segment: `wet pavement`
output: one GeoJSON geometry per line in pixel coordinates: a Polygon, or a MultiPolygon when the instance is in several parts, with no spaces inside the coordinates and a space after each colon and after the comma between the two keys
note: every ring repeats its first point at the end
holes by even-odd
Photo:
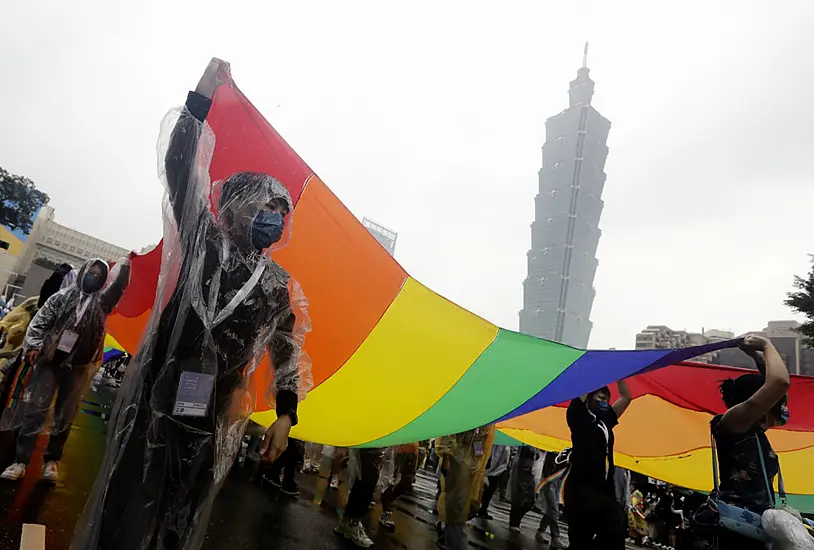
{"type": "MultiPolygon", "coordinates": [[[[338,521],[339,492],[326,490],[322,499],[314,499],[319,478],[314,475],[299,475],[300,497],[291,499],[259,479],[251,467],[236,466],[216,501],[204,545],[204,550],[255,549],[261,550],[345,549],[355,547],[332,532],[338,521]]],[[[46,484],[38,480],[42,464],[41,453],[46,438],[41,439],[27,477],[19,483],[0,482],[0,550],[18,550],[23,523],[33,523],[46,525],[46,549],[51,550],[67,550],[76,524],[92,486],[103,455],[106,425],[104,420],[109,414],[114,393],[103,390],[87,396],[67,443],[61,469],[62,481],[56,484],[46,484]]],[[[434,505],[435,493],[435,477],[428,472],[421,471],[413,490],[398,501],[395,516],[397,527],[394,534],[378,527],[379,505],[368,513],[366,525],[377,549],[436,549],[434,505]]],[[[541,516],[532,512],[525,517],[521,534],[508,531],[508,505],[496,497],[490,510],[495,519],[487,523],[476,520],[469,529],[470,547],[513,550],[547,548],[533,539],[541,516]]],[[[5,457],[3,468],[13,459],[13,443],[7,434],[0,434],[0,455],[5,457]]]]}

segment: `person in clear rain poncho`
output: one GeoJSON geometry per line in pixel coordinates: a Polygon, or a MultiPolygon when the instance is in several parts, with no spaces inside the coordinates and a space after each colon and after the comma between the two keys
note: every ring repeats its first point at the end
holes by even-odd
{"type": "Polygon", "coordinates": [[[44,459],[43,478],[55,482],[58,477],[58,465],[82,396],[95,372],[102,353],[106,319],[121,298],[129,282],[129,259],[119,262],[118,274],[110,285],[103,290],[109,271],[108,264],[100,259],[87,260],[81,269],[75,284],[52,295],[32,319],[27,329],[23,347],[27,363],[33,366],[32,374],[25,386],[18,406],[6,409],[0,422],[0,430],[19,429],[15,462],[0,475],[5,480],[15,480],[24,476],[40,432],[47,431],[50,436],[44,459]],[[46,422],[53,402],[53,422],[49,427],[46,422]]]}
{"type": "Polygon", "coordinates": [[[307,361],[301,350],[305,332],[304,299],[287,272],[263,253],[284,237],[284,220],[294,207],[288,192],[281,182],[266,173],[235,172],[218,187],[217,216],[210,209],[208,169],[215,139],[206,121],[217,86],[231,84],[227,64],[214,58],[175,122],[163,160],[170,212],[167,216],[161,276],[153,313],[138,353],[128,368],[110,424],[106,455],[71,547],[90,550],[196,549],[202,545],[213,501],[236,457],[253,403],[249,382],[267,351],[273,367],[277,420],[267,431],[260,450],[266,460],[274,461],[285,448],[291,427],[297,423],[297,404],[312,384],[307,361]]]}

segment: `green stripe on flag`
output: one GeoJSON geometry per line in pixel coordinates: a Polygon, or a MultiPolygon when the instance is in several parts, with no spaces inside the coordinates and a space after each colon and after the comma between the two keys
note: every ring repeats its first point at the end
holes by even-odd
{"type": "Polygon", "coordinates": [[[454,386],[437,402],[423,414],[402,428],[389,435],[366,444],[361,447],[382,447],[417,441],[446,434],[455,433],[490,423],[512,411],[535,395],[582,355],[585,351],[510,331],[500,329],[494,341],[481,355],[454,386]]]}

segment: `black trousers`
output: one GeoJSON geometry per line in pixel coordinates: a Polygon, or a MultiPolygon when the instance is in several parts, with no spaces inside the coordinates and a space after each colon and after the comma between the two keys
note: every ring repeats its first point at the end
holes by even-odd
{"type": "Polygon", "coordinates": [[[487,515],[490,503],[494,495],[498,490],[501,477],[500,475],[497,476],[489,477],[487,486],[484,490],[482,497],[482,501],[479,513],[481,517],[487,515]]]}
{"type": "Polygon", "coordinates": [[[382,458],[383,453],[381,449],[365,449],[358,449],[358,456],[360,472],[360,477],[355,480],[348,498],[348,502],[345,511],[345,516],[355,520],[360,520],[365,516],[369,509],[378,481],[382,458]]]}
{"type": "Polygon", "coordinates": [[[569,539],[569,550],[625,550],[625,542],[622,516],[623,512],[621,505],[616,501],[613,491],[604,491],[590,487],[585,487],[573,484],[566,480],[565,495],[565,509],[569,539]]]}
{"type": "Polygon", "coordinates": [[[395,505],[395,501],[412,488],[415,477],[418,456],[414,453],[399,453],[395,455],[395,470],[398,480],[396,484],[389,487],[382,493],[381,502],[383,511],[393,511],[395,505]]]}
{"type": "Polygon", "coordinates": [[[269,474],[275,481],[279,479],[282,472],[282,482],[287,483],[295,481],[295,476],[297,467],[303,456],[303,446],[301,441],[289,438],[287,446],[285,450],[275,462],[268,467],[269,474]]]}
{"type": "Polygon", "coordinates": [[[100,505],[99,540],[95,548],[81,550],[173,550],[185,547],[205,533],[208,515],[217,492],[216,480],[222,479],[233,464],[223,456],[225,434],[219,420],[228,416],[230,397],[242,378],[238,374],[217,379],[212,404],[205,418],[173,416],[173,407],[178,384],[177,379],[167,372],[155,385],[150,385],[147,373],[156,365],[146,364],[141,372],[143,387],[136,402],[118,404],[109,429],[115,430],[118,426],[131,426],[129,433],[110,431],[107,445],[119,447],[118,460],[110,469],[106,492],[100,505]]]}
{"type": "Polygon", "coordinates": [[[510,480],[512,492],[511,501],[510,522],[510,526],[515,527],[519,527],[525,514],[529,512],[533,507],[535,503],[536,493],[536,489],[533,471],[534,459],[531,457],[524,457],[518,459],[510,480]]]}

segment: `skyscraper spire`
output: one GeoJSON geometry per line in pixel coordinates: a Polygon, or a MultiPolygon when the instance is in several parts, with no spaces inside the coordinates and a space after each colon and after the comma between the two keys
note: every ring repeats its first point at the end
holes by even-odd
{"type": "Polygon", "coordinates": [[[520,313],[520,332],[582,348],[587,347],[592,327],[590,317],[595,294],[593,284],[598,263],[596,255],[600,235],[599,222],[603,207],[602,196],[606,178],[604,168],[608,150],[606,145],[611,123],[590,106],[595,87],[587,67],[588,43],[583,51],[583,63],[569,89],[569,108],[546,121],[546,142],[543,148],[543,165],[538,173],[539,192],[535,200],[535,219],[532,225],[531,247],[527,255],[528,275],[524,282],[523,309],[520,313]]]}

